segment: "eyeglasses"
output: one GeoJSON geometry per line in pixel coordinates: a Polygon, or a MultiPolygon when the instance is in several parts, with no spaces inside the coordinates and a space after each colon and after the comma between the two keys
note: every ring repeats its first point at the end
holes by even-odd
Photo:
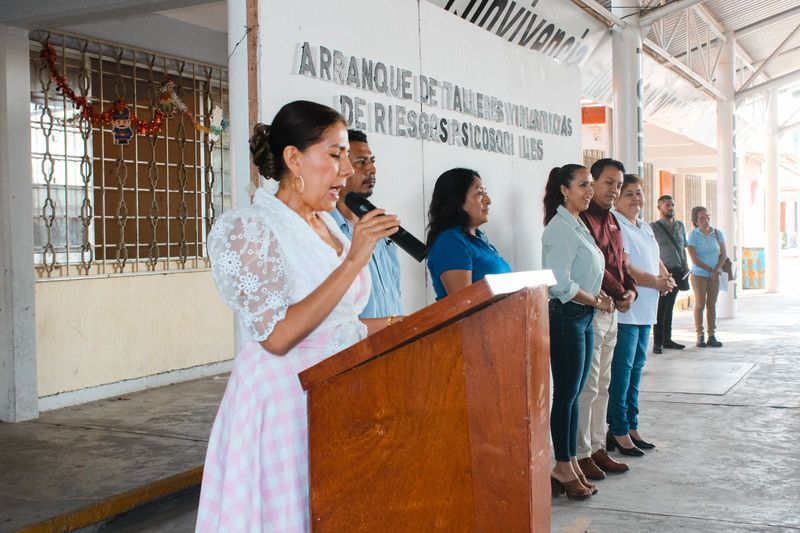
{"type": "Polygon", "coordinates": [[[368,162],[374,165],[376,161],[376,160],[375,156],[371,156],[369,157],[362,157],[358,158],[353,161],[353,165],[357,167],[361,167],[365,166],[368,162]]]}

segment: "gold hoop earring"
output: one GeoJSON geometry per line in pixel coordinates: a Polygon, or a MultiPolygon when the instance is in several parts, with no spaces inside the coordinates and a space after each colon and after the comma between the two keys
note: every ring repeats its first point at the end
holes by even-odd
{"type": "Polygon", "coordinates": [[[293,178],[292,183],[291,185],[293,190],[298,194],[302,194],[304,190],[304,180],[302,176],[298,175],[293,178]],[[299,178],[300,182],[300,186],[299,191],[296,185],[296,183],[299,178]]]}

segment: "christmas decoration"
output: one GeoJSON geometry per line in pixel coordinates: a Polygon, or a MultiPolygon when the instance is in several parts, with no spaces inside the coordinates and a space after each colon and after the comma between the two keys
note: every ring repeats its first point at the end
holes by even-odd
{"type": "Polygon", "coordinates": [[[221,135],[228,127],[227,120],[223,118],[222,113],[223,113],[222,108],[218,106],[214,106],[211,115],[211,122],[209,128],[209,137],[211,141],[216,142],[220,140],[221,135]]]}
{"type": "MultiPolygon", "coordinates": [[[[85,96],[76,95],[65,77],[57,70],[57,56],[55,47],[49,43],[44,43],[40,56],[47,64],[51,78],[56,84],[57,91],[65,95],[80,112],[79,118],[89,121],[95,127],[105,126],[113,129],[115,144],[128,145],[134,133],[142,135],[151,135],[155,133],[161,133],[164,119],[173,117],[177,110],[190,121],[194,128],[199,132],[218,136],[228,128],[227,120],[222,119],[220,109],[218,122],[215,123],[212,112],[211,128],[203,126],[189,110],[176,93],[175,84],[172,80],[166,79],[161,83],[158,100],[154,105],[153,118],[149,121],[140,120],[129,107],[127,102],[121,99],[114,102],[104,111],[96,111],[85,96]]],[[[220,108],[215,106],[214,111],[220,108]]]]}
{"type": "Polygon", "coordinates": [[[119,145],[128,145],[134,134],[132,127],[131,129],[130,110],[127,106],[120,109],[115,110],[112,115],[113,134],[114,138],[114,144],[119,145]]]}

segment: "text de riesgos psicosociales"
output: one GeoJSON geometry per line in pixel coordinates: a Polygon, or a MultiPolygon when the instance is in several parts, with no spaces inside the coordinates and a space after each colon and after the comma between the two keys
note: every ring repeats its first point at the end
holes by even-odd
{"type": "Polygon", "coordinates": [[[341,94],[335,96],[335,104],[348,121],[348,127],[400,137],[423,140],[520,157],[531,160],[541,160],[544,155],[544,144],[541,138],[524,135],[515,136],[508,128],[516,128],[531,132],[566,137],[574,135],[572,118],[566,115],[515,103],[433,76],[416,74],[411,70],[364,57],[347,55],[340,51],[323,46],[311,46],[308,42],[300,44],[299,62],[294,73],[422,105],[414,108],[406,104],[388,104],[368,101],[360,96],[341,94]],[[466,120],[443,115],[448,112],[469,116],[466,120]],[[493,123],[488,125],[477,123],[471,119],[493,123]]]}

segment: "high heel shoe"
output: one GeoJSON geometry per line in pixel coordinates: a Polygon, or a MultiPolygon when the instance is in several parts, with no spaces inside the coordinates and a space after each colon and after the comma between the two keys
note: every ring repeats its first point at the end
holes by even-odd
{"type": "Polygon", "coordinates": [[[656,445],[652,443],[634,438],[631,436],[632,441],[636,447],[642,450],[648,450],[656,448],[656,445]]]}
{"type": "Polygon", "coordinates": [[[584,486],[590,490],[592,495],[597,494],[599,490],[598,485],[588,482],[584,474],[579,472],[577,475],[579,480],[584,486]]]}
{"type": "Polygon", "coordinates": [[[592,491],[581,483],[580,479],[574,479],[566,482],[562,482],[551,476],[551,487],[552,497],[557,497],[565,493],[568,499],[573,500],[584,500],[592,496],[592,491]]]}
{"type": "Polygon", "coordinates": [[[645,452],[636,446],[630,448],[626,448],[620,445],[610,430],[606,434],[606,451],[612,451],[616,448],[623,455],[635,457],[640,457],[645,455],[645,452]]]}

